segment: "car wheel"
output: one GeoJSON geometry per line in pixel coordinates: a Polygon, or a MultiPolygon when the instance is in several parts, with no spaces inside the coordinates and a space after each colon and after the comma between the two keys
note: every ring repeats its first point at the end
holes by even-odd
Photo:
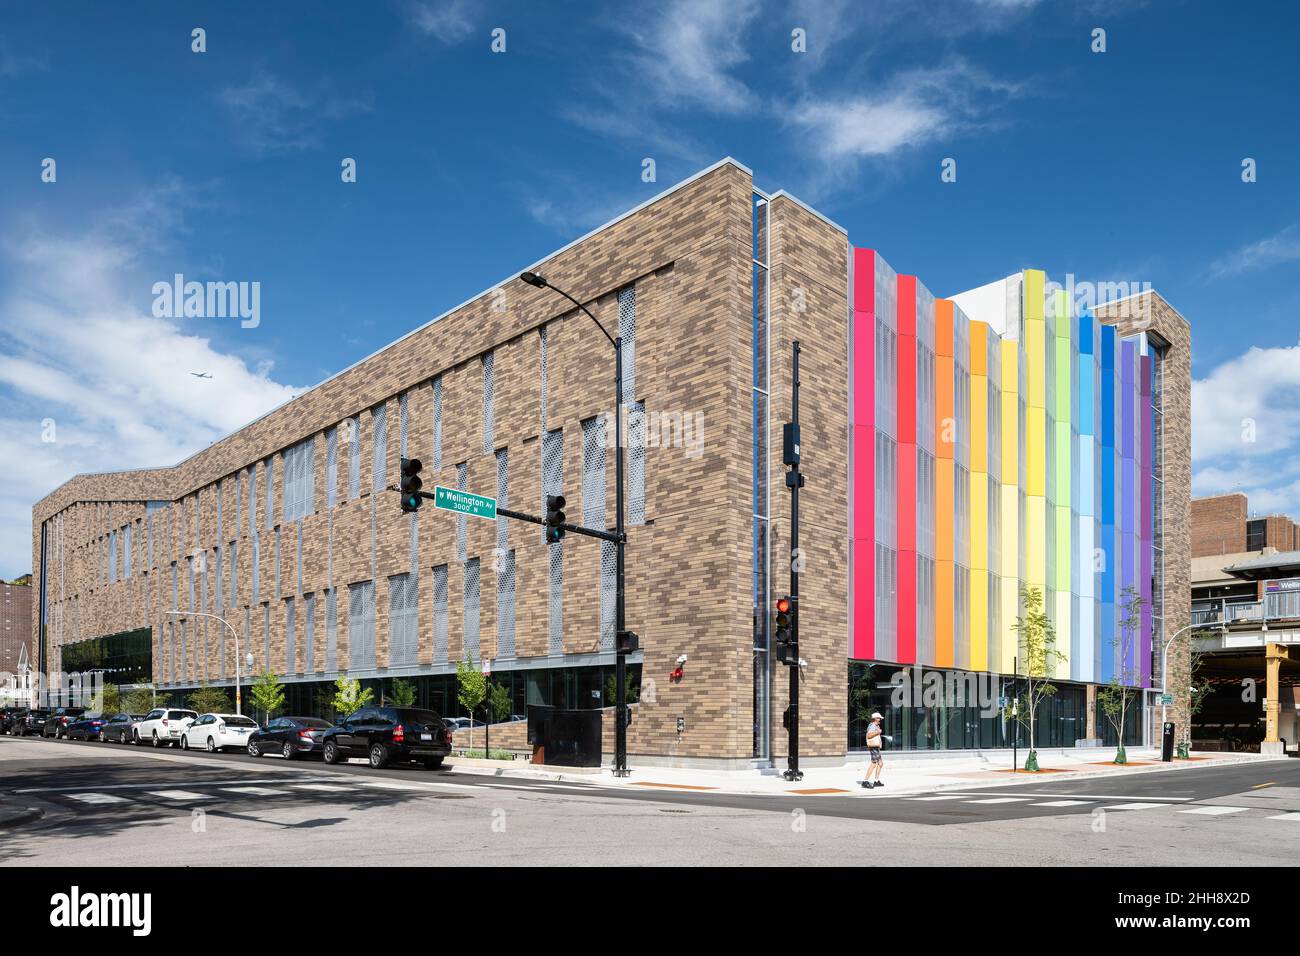
{"type": "Polygon", "coordinates": [[[285,760],[291,760],[295,758],[296,752],[291,742],[286,741],[282,747],[282,755],[285,760]]]}
{"type": "Polygon", "coordinates": [[[139,737],[138,732],[133,729],[131,737],[132,737],[131,741],[132,745],[136,746],[140,746],[141,742],[139,737]]]}
{"type": "Polygon", "coordinates": [[[257,742],[253,741],[249,741],[247,745],[247,752],[250,757],[256,758],[260,758],[261,754],[260,748],[257,742]]]}
{"type": "Polygon", "coordinates": [[[160,748],[162,746],[162,742],[160,740],[156,731],[152,731],[152,746],[156,748],[160,748]]]}
{"type": "Polygon", "coordinates": [[[182,734],[180,741],[180,746],[182,750],[188,751],[189,749],[188,739],[187,735],[182,734]]]}
{"type": "Polygon", "coordinates": [[[335,764],[340,761],[341,755],[335,742],[333,740],[325,742],[322,755],[325,763],[330,764],[335,764]]]}
{"type": "Polygon", "coordinates": [[[210,736],[207,739],[206,744],[206,748],[209,753],[215,753],[218,749],[215,744],[214,738],[210,736]]]}
{"type": "Polygon", "coordinates": [[[372,768],[381,769],[387,766],[390,760],[390,755],[387,749],[382,744],[376,743],[371,746],[369,753],[369,760],[372,768]]]}
{"type": "Polygon", "coordinates": [[[433,757],[428,757],[423,759],[423,764],[426,769],[431,770],[439,769],[442,765],[444,760],[444,756],[437,756],[433,757]]]}

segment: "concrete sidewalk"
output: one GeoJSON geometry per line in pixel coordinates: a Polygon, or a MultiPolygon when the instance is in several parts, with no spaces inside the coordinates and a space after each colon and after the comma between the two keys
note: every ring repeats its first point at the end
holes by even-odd
{"type": "MultiPolygon", "coordinates": [[[[547,767],[514,761],[451,758],[448,762],[453,772],[585,783],[604,787],[744,794],[789,795],[889,795],[1065,781],[1143,773],[1174,773],[1189,769],[1288,759],[1250,754],[1193,753],[1192,759],[1161,763],[1158,750],[1129,748],[1127,765],[1113,765],[1114,748],[1039,750],[1039,773],[1011,772],[1012,751],[995,751],[972,755],[936,756],[899,751],[885,754],[884,788],[870,792],[858,786],[868,762],[863,757],[841,766],[807,768],[802,781],[788,782],[779,775],[785,761],[779,761],[777,770],[714,771],[655,767],[637,768],[633,759],[630,777],[614,778],[607,767],[599,769],[547,767]]],[[[1024,753],[1018,754],[1023,767],[1024,753]]]]}

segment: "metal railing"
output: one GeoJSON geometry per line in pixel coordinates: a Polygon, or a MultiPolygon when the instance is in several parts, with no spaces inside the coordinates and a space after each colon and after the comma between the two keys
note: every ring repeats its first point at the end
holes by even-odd
{"type": "Polygon", "coordinates": [[[1225,600],[1196,602],[1191,609],[1191,622],[1195,625],[1222,623],[1229,625],[1236,623],[1256,623],[1267,621],[1300,620],[1300,591],[1268,593],[1262,601],[1225,600]]]}

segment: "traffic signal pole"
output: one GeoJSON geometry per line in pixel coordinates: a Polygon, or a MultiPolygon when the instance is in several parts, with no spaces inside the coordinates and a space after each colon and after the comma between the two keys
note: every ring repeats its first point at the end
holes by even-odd
{"type": "Polygon", "coordinates": [[[799,767],[799,687],[800,683],[799,628],[801,615],[798,596],[799,562],[799,490],[804,481],[799,468],[800,452],[799,417],[799,369],[800,343],[796,339],[793,343],[791,422],[785,426],[783,437],[783,462],[791,468],[786,475],[786,483],[791,493],[790,547],[790,641],[793,660],[789,664],[789,706],[787,723],[788,735],[788,766],[783,775],[786,780],[802,780],[803,774],[799,767]]]}

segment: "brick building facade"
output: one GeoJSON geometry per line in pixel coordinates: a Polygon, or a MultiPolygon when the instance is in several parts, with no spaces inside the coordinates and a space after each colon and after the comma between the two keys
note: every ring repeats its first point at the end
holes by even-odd
{"type": "MultiPolygon", "coordinates": [[[[612,354],[599,330],[561,298],[512,277],[171,468],[75,476],[33,508],[33,550],[41,669],[54,672],[106,635],[134,635],[147,650],[151,681],[172,694],[234,680],[235,652],[280,675],[302,710],[340,673],[376,683],[400,676],[418,681],[421,704],[456,713],[451,677],[459,660],[489,660],[517,704],[605,705],[614,658],[612,556],[609,546],[579,535],[548,545],[536,525],[461,517],[425,505],[416,515],[402,514],[395,491],[401,457],[420,457],[426,482],[494,496],[508,507],[540,514],[545,493],[564,493],[570,521],[601,528],[613,526],[612,354]]],[[[877,480],[851,463],[854,368],[854,251],[844,230],[785,193],[763,194],[745,167],[726,159],[566,247],[533,268],[583,302],[624,339],[628,514],[627,621],[643,648],[632,660],[640,697],[628,742],[632,759],[746,767],[784,754],[785,671],[769,662],[771,602],[785,588],[790,517],[779,440],[790,402],[790,342],[800,340],[803,420],[800,617],[802,755],[809,760],[840,760],[852,744],[851,610],[863,594],[850,598],[852,475],[870,489],[877,480]],[[667,679],[680,654],[688,658],[681,681],[667,679]]],[[[966,655],[945,664],[1001,673],[1003,661],[966,655]]],[[[993,621],[1003,642],[1011,620],[993,621]]]]}

